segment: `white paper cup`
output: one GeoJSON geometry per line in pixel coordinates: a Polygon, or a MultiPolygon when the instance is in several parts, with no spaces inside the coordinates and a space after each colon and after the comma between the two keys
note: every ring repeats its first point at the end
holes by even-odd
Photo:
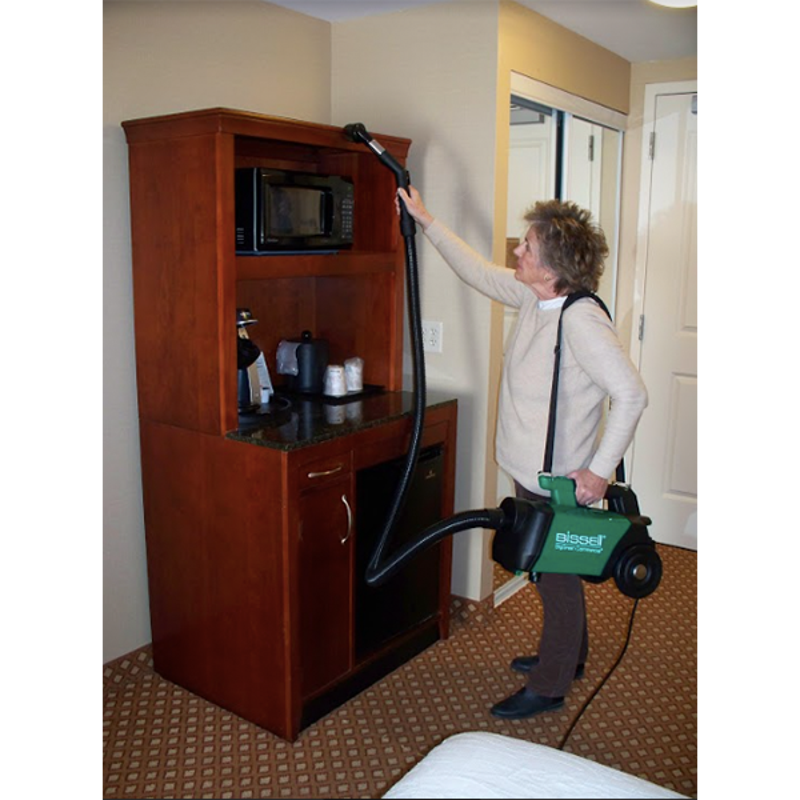
{"type": "Polygon", "coordinates": [[[347,392],[345,376],[345,368],[341,365],[330,365],[326,368],[324,380],[324,394],[334,397],[344,396],[347,392]]]}
{"type": "Polygon", "coordinates": [[[358,357],[354,357],[349,359],[345,360],[344,365],[346,388],[348,392],[358,392],[363,390],[363,368],[364,362],[362,358],[358,357]]]}

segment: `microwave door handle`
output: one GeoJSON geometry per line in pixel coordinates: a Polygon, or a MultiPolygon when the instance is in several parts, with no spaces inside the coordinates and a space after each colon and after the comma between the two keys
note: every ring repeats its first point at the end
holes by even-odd
{"type": "Polygon", "coordinates": [[[322,232],[324,236],[330,236],[332,233],[333,209],[333,203],[332,192],[324,188],[320,193],[320,216],[322,224],[322,232]]]}

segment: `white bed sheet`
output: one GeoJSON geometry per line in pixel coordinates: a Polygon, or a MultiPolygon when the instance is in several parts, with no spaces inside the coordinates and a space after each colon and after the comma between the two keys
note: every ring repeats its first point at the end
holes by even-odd
{"type": "Polygon", "coordinates": [[[491,733],[472,732],[453,735],[434,748],[385,794],[384,798],[518,798],[613,798],[620,800],[627,798],[680,798],[684,796],[652,783],[578,756],[546,746],[491,733]]]}

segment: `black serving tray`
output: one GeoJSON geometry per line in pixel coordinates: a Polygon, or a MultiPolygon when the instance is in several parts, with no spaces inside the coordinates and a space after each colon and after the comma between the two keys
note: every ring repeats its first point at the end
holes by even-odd
{"type": "Polygon", "coordinates": [[[348,392],[347,394],[340,396],[327,395],[323,393],[308,393],[296,391],[283,386],[275,387],[275,393],[282,396],[298,400],[315,401],[331,405],[340,405],[357,401],[364,398],[385,392],[385,387],[381,385],[364,384],[362,390],[354,392],[348,392]]]}

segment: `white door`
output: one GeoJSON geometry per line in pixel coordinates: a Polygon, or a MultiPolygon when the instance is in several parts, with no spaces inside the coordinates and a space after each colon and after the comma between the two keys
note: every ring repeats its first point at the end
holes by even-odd
{"type": "Polygon", "coordinates": [[[562,197],[590,211],[594,219],[605,232],[610,254],[606,260],[606,269],[601,278],[597,293],[610,309],[615,307],[619,198],[619,183],[622,136],[620,132],[571,115],[567,115],[566,153],[564,161],[564,177],[562,189],[562,197]]]}
{"type": "Polygon", "coordinates": [[[526,210],[536,201],[554,197],[556,157],[556,130],[554,116],[528,110],[529,117],[522,117],[523,122],[511,124],[509,135],[507,226],[507,238],[516,238],[526,233],[523,217],[526,210]]]}
{"type": "Polygon", "coordinates": [[[596,220],[600,218],[601,161],[603,128],[576,117],[570,117],[568,126],[565,163],[565,173],[563,197],[592,212],[596,220]]]}
{"type": "Polygon", "coordinates": [[[635,333],[631,349],[649,393],[649,404],[637,429],[628,476],[638,496],[641,512],[651,518],[650,535],[658,542],[697,549],[697,343],[698,327],[697,278],[697,85],[649,86],[646,96],[643,169],[637,271],[637,297],[641,324],[635,333]]]}

